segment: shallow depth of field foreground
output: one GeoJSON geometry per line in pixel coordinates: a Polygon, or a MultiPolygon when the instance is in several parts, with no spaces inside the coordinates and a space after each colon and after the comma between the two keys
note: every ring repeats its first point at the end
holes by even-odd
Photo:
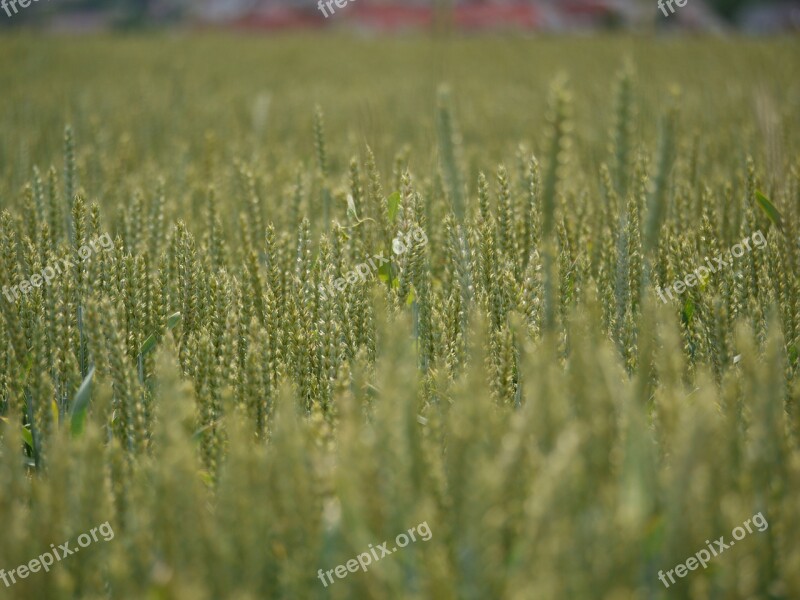
{"type": "Polygon", "coordinates": [[[796,40],[605,39],[410,39],[155,37],[44,39],[9,35],[0,44],[0,599],[555,599],[800,599],[800,46],[796,40]],[[43,570],[39,557],[67,541],[73,552],[43,570]]]}

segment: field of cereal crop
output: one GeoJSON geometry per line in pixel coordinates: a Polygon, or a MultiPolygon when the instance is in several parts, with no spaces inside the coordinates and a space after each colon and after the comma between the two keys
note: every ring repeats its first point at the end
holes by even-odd
{"type": "Polygon", "coordinates": [[[356,39],[340,35],[253,37],[192,34],[59,38],[14,34],[0,41],[0,599],[252,599],[261,598],[468,599],[781,599],[800,598],[800,51],[798,38],[509,37],[356,39]],[[55,550],[68,539],[72,555],[55,550]]]}

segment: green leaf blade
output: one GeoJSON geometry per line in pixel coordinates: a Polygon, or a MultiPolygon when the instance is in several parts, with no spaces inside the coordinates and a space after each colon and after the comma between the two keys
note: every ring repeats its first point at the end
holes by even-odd
{"type": "Polygon", "coordinates": [[[770,221],[782,231],[783,231],[783,222],[781,214],[770,200],[760,191],[756,190],[756,199],[758,204],[770,221]]]}
{"type": "Polygon", "coordinates": [[[390,223],[394,223],[396,219],[399,209],[401,198],[400,192],[396,191],[389,196],[387,200],[388,206],[388,215],[390,223]]]}
{"type": "Polygon", "coordinates": [[[93,366],[88,373],[77,392],[73,401],[70,412],[71,418],[71,431],[74,436],[80,435],[83,431],[86,413],[91,396],[91,391],[93,376],[96,368],[93,366]]]}

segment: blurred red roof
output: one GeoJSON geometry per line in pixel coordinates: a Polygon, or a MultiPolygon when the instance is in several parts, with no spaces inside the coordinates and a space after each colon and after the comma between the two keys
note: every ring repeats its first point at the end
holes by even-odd
{"type": "MultiPolygon", "coordinates": [[[[392,31],[429,28],[435,21],[435,11],[430,2],[401,2],[397,0],[352,0],[343,7],[334,7],[333,13],[326,18],[313,0],[298,0],[293,6],[265,0],[232,16],[206,19],[200,18],[201,22],[247,29],[277,30],[282,29],[309,29],[332,26],[348,25],[363,29],[379,31],[392,31]]],[[[456,28],[469,31],[504,29],[542,30],[555,28],[561,29],[602,23],[604,18],[618,11],[618,7],[610,0],[565,0],[558,2],[543,0],[465,0],[456,3],[452,11],[452,20],[456,28]]]]}
{"type": "Polygon", "coordinates": [[[485,4],[465,5],[457,6],[454,11],[454,22],[458,27],[469,30],[490,29],[500,27],[536,28],[542,26],[542,15],[537,6],[530,4],[518,3],[514,4],[492,5],[485,4]]]}

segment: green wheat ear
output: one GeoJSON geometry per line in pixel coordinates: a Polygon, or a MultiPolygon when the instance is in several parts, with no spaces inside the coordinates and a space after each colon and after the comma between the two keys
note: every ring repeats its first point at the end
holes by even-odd
{"type": "Polygon", "coordinates": [[[74,242],[74,225],[70,219],[73,209],[73,204],[77,187],[77,175],[75,153],[75,145],[72,127],[67,125],[64,131],[64,204],[66,208],[66,215],[67,219],[66,223],[69,239],[74,242]]]}
{"type": "Polygon", "coordinates": [[[450,87],[443,85],[438,89],[437,130],[441,163],[446,179],[449,198],[453,205],[453,210],[459,223],[463,224],[465,215],[464,180],[459,164],[461,149],[461,139],[454,119],[450,87]]]}
{"type": "Polygon", "coordinates": [[[567,156],[571,126],[569,114],[571,100],[563,79],[559,78],[551,85],[548,106],[547,168],[544,175],[542,193],[542,231],[543,241],[542,252],[544,268],[544,325],[546,330],[551,330],[555,327],[556,309],[555,243],[553,236],[555,225],[555,212],[558,192],[567,156]]]}
{"type": "Polygon", "coordinates": [[[323,221],[327,228],[331,215],[330,211],[331,207],[331,192],[328,186],[328,156],[327,156],[323,113],[321,108],[318,104],[315,108],[313,130],[314,128],[314,139],[317,162],[317,178],[320,191],[320,198],[322,207],[323,221]]]}
{"type": "Polygon", "coordinates": [[[615,101],[613,117],[613,126],[610,145],[613,167],[613,179],[616,191],[620,196],[625,197],[630,180],[630,157],[632,142],[632,137],[635,130],[637,116],[634,101],[635,73],[631,61],[627,61],[618,73],[615,85],[615,101]]]}

